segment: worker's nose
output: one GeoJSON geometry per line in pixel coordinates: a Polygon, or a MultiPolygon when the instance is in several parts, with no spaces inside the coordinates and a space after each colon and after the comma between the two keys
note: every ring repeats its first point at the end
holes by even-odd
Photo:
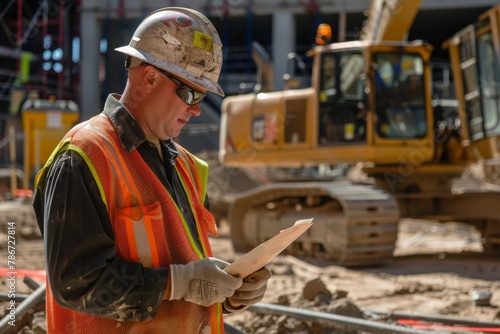
{"type": "Polygon", "coordinates": [[[198,102],[198,104],[189,107],[188,110],[193,116],[199,116],[201,113],[201,106],[198,102]]]}

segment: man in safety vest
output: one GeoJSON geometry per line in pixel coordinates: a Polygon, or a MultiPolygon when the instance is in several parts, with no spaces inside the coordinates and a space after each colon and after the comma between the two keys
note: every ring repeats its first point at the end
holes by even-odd
{"type": "Polygon", "coordinates": [[[199,12],[186,8],[170,7],[151,12],[138,26],[128,46],[115,49],[127,55],[128,80],[123,94],[109,94],[102,113],[77,125],[67,133],[35,180],[34,206],[40,228],[44,237],[48,279],[46,300],[47,328],[49,333],[179,333],[224,333],[223,313],[241,310],[262,300],[271,272],[265,267],[250,275],[252,279],[231,276],[222,269],[229,263],[213,257],[208,237],[217,234],[214,216],[209,212],[206,190],[209,166],[173,141],[192,116],[200,116],[200,103],[208,91],[225,96],[218,82],[222,61],[222,47],[220,39],[212,23],[199,12]]]}

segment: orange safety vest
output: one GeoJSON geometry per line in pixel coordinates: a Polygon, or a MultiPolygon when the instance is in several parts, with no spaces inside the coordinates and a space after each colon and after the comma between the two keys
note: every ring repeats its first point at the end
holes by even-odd
{"type": "MultiPolygon", "coordinates": [[[[195,157],[177,144],[179,155],[176,162],[175,168],[187,193],[195,218],[202,249],[198,249],[188,226],[175,202],[157,177],[144,161],[137,150],[128,153],[123,147],[118,136],[109,119],[102,114],[74,127],[63,139],[37,177],[38,183],[59,152],[65,148],[77,151],[85,160],[95,179],[108,210],[114,232],[117,256],[130,261],[143,263],[145,267],[168,268],[169,264],[182,264],[212,255],[208,235],[217,235],[214,217],[203,205],[205,199],[208,170],[207,164],[195,157]]],[[[120,321],[81,313],[59,306],[55,301],[47,283],[46,307],[48,334],[71,333],[176,333],[224,333],[221,304],[205,307],[182,300],[162,302],[153,320],[142,322],[120,321]]]]}

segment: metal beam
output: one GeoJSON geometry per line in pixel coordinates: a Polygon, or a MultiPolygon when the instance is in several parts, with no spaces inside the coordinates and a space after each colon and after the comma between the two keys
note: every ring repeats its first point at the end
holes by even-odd
{"type": "MultiPolygon", "coordinates": [[[[208,10],[205,1],[195,0],[183,0],[182,5],[205,13],[211,16],[223,16],[225,12],[230,16],[245,16],[249,4],[251,4],[251,9],[255,15],[269,15],[277,11],[285,10],[289,10],[296,14],[307,13],[309,6],[299,5],[297,0],[211,0],[208,10]]],[[[433,9],[450,9],[478,7],[491,7],[499,2],[496,0],[424,0],[420,9],[426,10],[433,9]]],[[[118,18],[120,14],[119,8],[120,2],[118,1],[87,0],[82,2],[82,11],[94,12],[100,18],[107,16],[114,18],[118,18]]],[[[125,18],[142,18],[145,13],[165,6],[165,0],[148,0],[147,2],[143,1],[124,1],[124,8],[125,18]]],[[[348,13],[358,13],[362,12],[370,7],[370,0],[350,0],[345,2],[345,11],[348,13]]],[[[320,12],[324,14],[335,13],[339,13],[339,7],[337,1],[327,0],[316,0],[316,4],[320,12]]]]}

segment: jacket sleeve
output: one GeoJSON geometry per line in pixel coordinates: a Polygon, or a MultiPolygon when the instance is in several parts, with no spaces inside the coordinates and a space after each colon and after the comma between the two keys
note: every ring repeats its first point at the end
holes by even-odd
{"type": "Polygon", "coordinates": [[[168,269],[160,268],[146,268],[141,263],[129,262],[116,256],[112,226],[106,208],[90,170],[82,158],[75,151],[69,150],[57,157],[49,170],[44,183],[36,189],[34,200],[35,213],[44,239],[48,278],[51,290],[56,301],[62,306],[76,311],[119,320],[136,321],[144,321],[152,319],[156,313],[165,292],[168,269]]]}

